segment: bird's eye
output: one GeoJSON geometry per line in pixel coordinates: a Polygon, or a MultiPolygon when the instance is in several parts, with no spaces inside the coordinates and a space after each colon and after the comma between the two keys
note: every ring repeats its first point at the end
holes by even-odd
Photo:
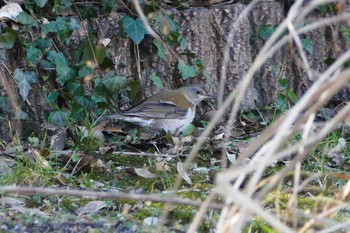
{"type": "Polygon", "coordinates": [[[197,90],[196,93],[197,95],[201,94],[200,90],[197,90]]]}

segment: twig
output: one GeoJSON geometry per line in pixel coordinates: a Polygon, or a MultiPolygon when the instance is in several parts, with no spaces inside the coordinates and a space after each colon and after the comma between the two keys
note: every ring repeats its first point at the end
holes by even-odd
{"type": "MultiPolygon", "coordinates": [[[[162,196],[156,195],[134,194],[130,193],[117,193],[103,192],[80,190],[72,190],[57,188],[52,188],[30,187],[8,186],[0,186],[0,192],[5,193],[17,193],[23,195],[32,195],[36,194],[49,195],[66,195],[79,197],[99,199],[118,200],[148,201],[164,203],[171,203],[179,205],[187,205],[191,206],[198,207],[202,206],[203,202],[201,201],[197,201],[175,197],[170,198],[166,195],[162,196]]],[[[219,210],[224,206],[220,204],[212,203],[208,207],[212,209],[219,210]]]]}

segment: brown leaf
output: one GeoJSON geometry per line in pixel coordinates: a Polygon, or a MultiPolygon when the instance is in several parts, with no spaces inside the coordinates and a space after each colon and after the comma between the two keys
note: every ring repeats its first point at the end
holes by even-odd
{"type": "Polygon", "coordinates": [[[103,201],[92,201],[90,202],[84,206],[76,210],[75,213],[80,216],[86,214],[96,213],[97,212],[103,208],[105,208],[107,206],[105,202],[103,201]]]}

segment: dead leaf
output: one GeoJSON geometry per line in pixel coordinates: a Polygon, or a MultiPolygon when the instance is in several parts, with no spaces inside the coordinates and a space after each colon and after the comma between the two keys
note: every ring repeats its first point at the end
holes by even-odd
{"type": "Polygon", "coordinates": [[[160,218],[156,217],[148,217],[144,219],[143,222],[145,224],[149,226],[157,226],[160,221],[160,218]]]}
{"type": "Polygon", "coordinates": [[[113,153],[114,149],[115,148],[110,146],[107,146],[99,148],[99,153],[102,155],[113,153]]]}
{"type": "Polygon", "coordinates": [[[333,160],[334,165],[338,167],[342,165],[344,159],[343,158],[343,151],[347,144],[345,139],[343,138],[339,138],[338,143],[335,147],[331,148],[327,153],[327,157],[333,160]]]}
{"type": "Polygon", "coordinates": [[[75,213],[80,216],[86,214],[88,214],[95,213],[104,208],[107,206],[105,202],[103,201],[92,201],[90,202],[84,206],[76,210],[75,213]]]}
{"type": "Polygon", "coordinates": [[[31,215],[36,215],[45,217],[49,215],[49,214],[40,210],[36,208],[29,208],[17,206],[16,206],[12,208],[11,209],[19,212],[26,215],[33,216],[31,215]]]}
{"type": "Polygon", "coordinates": [[[139,176],[145,178],[156,178],[157,176],[153,173],[152,173],[146,168],[134,168],[135,173],[139,176]]]}
{"type": "Polygon", "coordinates": [[[170,167],[163,161],[160,161],[156,162],[155,166],[157,171],[163,171],[167,170],[165,171],[170,171],[170,167]]]}
{"type": "Polygon", "coordinates": [[[11,197],[2,197],[1,199],[0,197],[0,202],[3,208],[8,206],[12,207],[19,206],[24,206],[25,204],[26,203],[18,199],[11,197]]]}
{"type": "Polygon", "coordinates": [[[66,129],[60,129],[56,134],[52,136],[50,142],[50,146],[51,150],[63,150],[65,146],[66,138],[66,129]]]}
{"type": "Polygon", "coordinates": [[[102,38],[104,39],[99,39],[97,43],[97,44],[101,44],[105,47],[109,46],[108,45],[111,41],[111,39],[109,38],[102,38]]]}
{"type": "Polygon", "coordinates": [[[1,8],[0,11],[0,20],[7,20],[9,19],[14,21],[17,22],[17,16],[23,11],[20,5],[16,3],[12,3],[7,5],[6,5],[1,8]]]}
{"type": "Polygon", "coordinates": [[[187,183],[191,185],[193,184],[187,172],[183,170],[183,164],[180,162],[178,162],[177,165],[177,170],[182,177],[187,183]]]}

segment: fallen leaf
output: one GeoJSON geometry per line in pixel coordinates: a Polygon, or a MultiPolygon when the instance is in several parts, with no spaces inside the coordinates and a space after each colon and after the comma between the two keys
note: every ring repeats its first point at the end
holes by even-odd
{"type": "Polygon", "coordinates": [[[84,206],[76,210],[75,213],[80,216],[86,214],[88,214],[95,213],[104,208],[107,206],[105,202],[103,201],[92,201],[90,202],[84,206]]]}
{"type": "Polygon", "coordinates": [[[149,226],[154,226],[158,225],[159,221],[160,223],[160,218],[156,217],[148,217],[144,219],[143,222],[145,224],[149,226]]]}
{"type": "Polygon", "coordinates": [[[25,204],[26,203],[18,199],[10,197],[2,197],[1,199],[0,197],[0,202],[3,208],[7,206],[13,207],[18,206],[24,206],[25,204]]]}
{"type": "Polygon", "coordinates": [[[36,215],[45,217],[49,215],[49,214],[42,211],[36,208],[29,208],[17,206],[16,206],[12,208],[11,209],[19,212],[23,214],[31,216],[36,215]]]}
{"type": "Polygon", "coordinates": [[[16,3],[12,3],[7,5],[6,5],[0,8],[0,20],[9,19],[14,21],[17,22],[17,16],[23,11],[20,5],[16,3]]]}
{"type": "Polygon", "coordinates": [[[180,162],[178,162],[177,165],[177,170],[182,177],[187,183],[191,185],[193,184],[187,172],[183,170],[183,164],[180,162]]]}
{"type": "Polygon", "coordinates": [[[156,178],[157,176],[153,173],[152,173],[146,168],[134,168],[135,173],[139,176],[145,178],[156,178]]]}

